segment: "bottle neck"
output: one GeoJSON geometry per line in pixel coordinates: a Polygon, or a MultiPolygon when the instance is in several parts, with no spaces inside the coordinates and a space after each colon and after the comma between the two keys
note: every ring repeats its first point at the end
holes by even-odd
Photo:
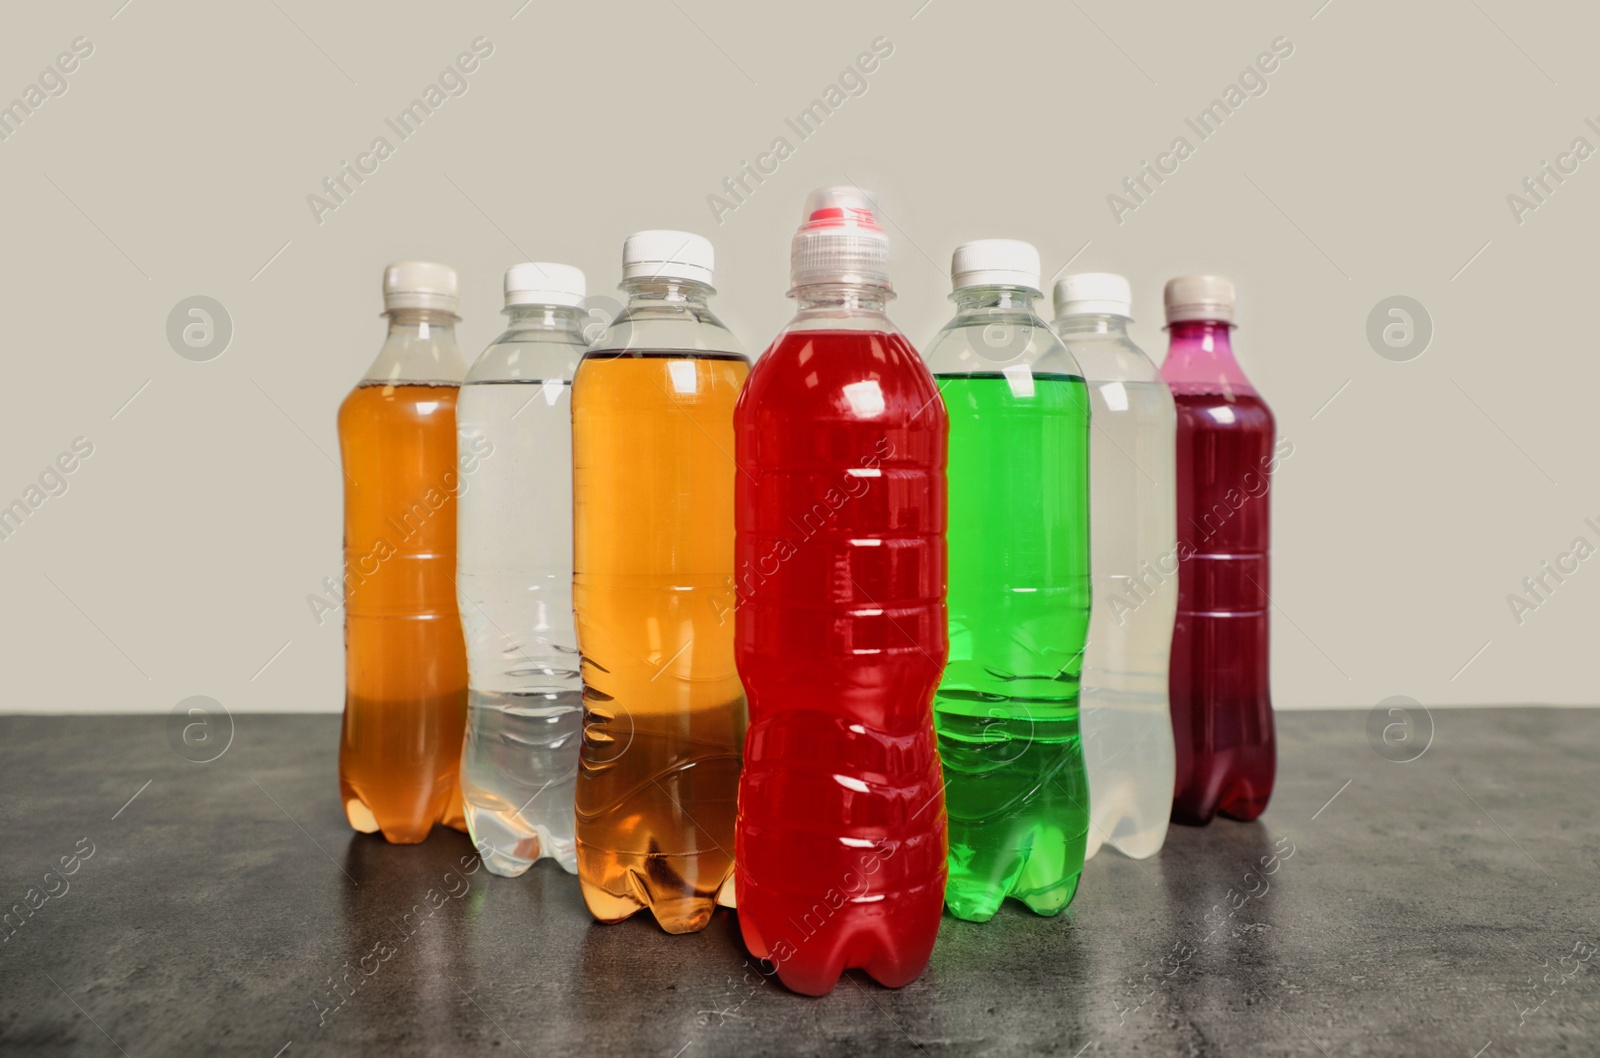
{"type": "Polygon", "coordinates": [[[624,280],[619,287],[628,297],[630,305],[645,305],[674,304],[684,306],[705,306],[714,290],[708,283],[672,277],[640,277],[624,280]]]}
{"type": "Polygon", "coordinates": [[[1037,291],[1023,286],[997,286],[957,288],[950,296],[957,306],[957,318],[968,316],[980,316],[991,320],[997,312],[1012,312],[1036,315],[1036,301],[1042,295],[1037,291]]]}
{"type": "Polygon", "coordinates": [[[886,306],[893,293],[888,287],[848,283],[817,283],[797,286],[789,293],[798,303],[798,318],[843,318],[847,317],[886,318],[886,306]]]}
{"type": "Polygon", "coordinates": [[[1056,320],[1055,327],[1061,336],[1098,337],[1128,339],[1128,319],[1124,316],[1112,314],[1077,314],[1056,320]]]}
{"type": "Polygon", "coordinates": [[[454,341],[455,326],[459,319],[454,313],[433,309],[394,309],[386,312],[389,336],[425,340],[446,337],[454,341]]]}
{"type": "Polygon", "coordinates": [[[537,330],[558,333],[572,333],[581,336],[583,327],[588,318],[583,309],[575,306],[540,304],[509,305],[504,312],[508,319],[508,330],[537,330]]]}
{"type": "Polygon", "coordinates": [[[1187,320],[1169,324],[1169,350],[1161,368],[1162,376],[1170,385],[1205,391],[1218,390],[1225,393],[1255,392],[1233,354],[1231,343],[1232,324],[1216,320],[1187,320]]]}

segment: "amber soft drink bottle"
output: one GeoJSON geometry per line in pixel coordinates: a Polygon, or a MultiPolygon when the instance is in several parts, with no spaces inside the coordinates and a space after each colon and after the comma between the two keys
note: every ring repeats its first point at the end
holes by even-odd
{"type": "Polygon", "coordinates": [[[1171,343],[1161,370],[1176,404],[1176,500],[1179,567],[1177,613],[1172,642],[1169,684],[1176,757],[1176,786],[1171,820],[1186,824],[1206,824],[1217,814],[1248,822],[1263,813],[1273,788],[1276,760],[1274,725],[1268,676],[1270,484],[1279,455],[1273,415],[1236,362],[1230,345],[1235,298],[1233,284],[1222,276],[1185,276],[1169,281],[1164,292],[1171,343]]]}
{"type": "Polygon", "coordinates": [[[345,487],[345,584],[347,683],[340,756],[340,785],[347,818],[358,832],[381,832],[391,843],[410,844],[424,840],[435,822],[465,830],[458,774],[466,709],[466,660],[455,590],[457,461],[455,406],[465,366],[454,337],[459,300],[456,273],[445,265],[402,261],[386,268],[383,287],[389,334],[375,362],[340,408],[338,421],[345,487]]]}
{"type": "Polygon", "coordinates": [[[733,408],[750,366],[741,346],[707,306],[713,277],[713,247],[703,237],[676,231],[645,231],[625,240],[622,285],[629,303],[580,362],[573,383],[574,603],[583,682],[584,725],[576,790],[578,872],[586,905],[600,921],[619,921],[647,907],[665,931],[685,934],[705,927],[719,898],[731,904],[736,803],[746,708],[733,656],[734,489],[733,408]]]}
{"type": "Polygon", "coordinates": [[[887,318],[889,245],[868,196],[856,188],[824,188],[810,195],[790,254],[797,315],[758,361],[737,409],[737,652],[752,714],[740,795],[737,856],[739,921],[746,946],[790,989],[815,996],[831,991],[844,969],[859,968],[891,988],[911,982],[927,967],[941,915],[946,877],[946,816],[933,722],[933,695],[946,661],[946,457],[948,420],[933,378],[913,347],[887,318]]]}

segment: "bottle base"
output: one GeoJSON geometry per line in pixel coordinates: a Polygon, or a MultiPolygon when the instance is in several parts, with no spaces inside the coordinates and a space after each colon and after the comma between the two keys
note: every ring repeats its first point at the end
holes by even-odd
{"type": "Polygon", "coordinates": [[[368,806],[356,799],[349,799],[344,802],[347,820],[353,829],[366,834],[380,834],[389,844],[402,845],[421,844],[432,831],[432,822],[415,823],[403,822],[381,823],[368,806]]]}
{"type": "MultiPolygon", "coordinates": [[[[580,881],[583,899],[592,916],[602,923],[612,924],[623,921],[642,911],[650,911],[659,926],[667,933],[677,935],[699,932],[707,926],[717,905],[715,898],[701,896],[657,898],[646,900],[633,895],[620,895],[587,881],[580,881]]],[[[638,888],[645,889],[648,885],[638,882],[638,888]]]]}
{"type": "Polygon", "coordinates": [[[463,832],[467,830],[465,818],[461,817],[459,825],[450,821],[448,817],[441,819],[394,818],[378,814],[354,792],[347,790],[343,801],[347,821],[353,830],[366,834],[380,834],[389,844],[404,845],[420,844],[427,839],[436,822],[463,832]]]}
{"type": "Polygon", "coordinates": [[[630,853],[599,849],[577,841],[578,872],[583,899],[593,917],[604,923],[617,923],[647,909],[662,929],[672,935],[701,931],[709,922],[722,894],[732,890],[727,884],[733,874],[733,866],[721,852],[709,856],[700,854],[630,853]]]}
{"type": "Polygon", "coordinates": [[[895,895],[890,909],[879,903],[860,905],[849,903],[821,918],[832,903],[817,904],[802,898],[782,897],[779,906],[763,906],[762,894],[749,892],[747,879],[742,882],[739,928],[748,951],[757,959],[771,963],[776,977],[788,990],[811,997],[831,993],[846,970],[859,969],[884,988],[900,988],[918,979],[926,968],[933,949],[943,904],[945,887],[943,878],[895,895]],[[775,924],[778,930],[767,937],[757,922],[775,924]],[[781,918],[789,907],[796,911],[781,918]]]}
{"type": "Polygon", "coordinates": [[[1158,853],[1164,844],[1171,816],[1171,805],[1149,806],[1151,810],[1138,814],[1125,811],[1117,817],[1096,819],[1091,824],[1086,846],[1085,860],[1091,859],[1103,848],[1111,848],[1127,858],[1138,860],[1146,859],[1158,853]]]}
{"type": "Polygon", "coordinates": [[[517,878],[542,858],[552,859],[568,874],[577,874],[576,848],[572,839],[559,840],[543,826],[528,827],[523,821],[490,810],[469,806],[467,813],[470,835],[481,859],[492,875],[517,878]]]}
{"type": "Polygon", "coordinates": [[[1181,825],[1202,827],[1208,825],[1218,816],[1238,822],[1247,823],[1256,821],[1264,812],[1267,806],[1267,798],[1227,803],[1213,807],[1208,811],[1197,808],[1174,806],[1171,818],[1172,823],[1181,825]]]}
{"type": "MultiPolygon", "coordinates": [[[[1017,900],[1040,916],[1053,916],[1068,906],[1076,893],[1085,859],[1086,830],[1069,831],[1054,823],[1040,822],[1040,806],[1034,805],[1032,811],[1009,820],[991,819],[976,823],[952,818],[948,881],[945,890],[945,902],[952,915],[966,921],[988,921],[1008,897],[1017,900]]],[[[1086,827],[1087,815],[1067,816],[1069,824],[1086,827]]]]}
{"type": "Polygon", "coordinates": [[[1020,879],[1017,887],[999,895],[991,887],[980,885],[965,887],[955,883],[947,887],[945,906],[956,919],[979,923],[990,921],[1007,899],[1016,900],[1041,917],[1054,917],[1071,904],[1081,879],[1081,874],[1075,874],[1041,886],[1029,888],[1020,879]]]}

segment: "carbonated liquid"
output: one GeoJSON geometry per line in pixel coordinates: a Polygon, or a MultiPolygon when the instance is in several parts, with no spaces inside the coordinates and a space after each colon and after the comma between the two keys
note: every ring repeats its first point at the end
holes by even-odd
{"type": "Polygon", "coordinates": [[[738,663],[749,696],[750,724],[739,803],[738,898],[740,927],[751,954],[770,961],[786,987],[807,994],[824,994],[852,966],[895,988],[920,975],[932,950],[943,903],[947,849],[942,786],[931,713],[932,695],[946,660],[945,456],[948,426],[933,380],[910,344],[890,327],[877,310],[883,330],[790,328],[758,361],[737,409],[738,663]]]}
{"type": "Polygon", "coordinates": [[[340,783],[347,819],[358,832],[381,832],[391,843],[420,843],[436,822],[465,830],[458,774],[466,707],[466,661],[455,591],[457,458],[455,410],[457,386],[371,383],[357,387],[340,407],[339,430],[345,480],[345,516],[347,689],[340,752],[340,783]]]}
{"type": "Polygon", "coordinates": [[[750,366],[742,354],[632,351],[587,353],[577,370],[573,398],[575,531],[574,600],[582,662],[585,719],[576,793],[578,864],[584,899],[597,919],[616,922],[648,906],[663,929],[676,934],[704,928],[719,898],[731,903],[736,798],[745,724],[744,700],[733,651],[733,409],[750,366]]]}
{"type": "Polygon", "coordinates": [[[1010,895],[1040,914],[1056,914],[1072,900],[1082,869],[1089,802],[1079,731],[1079,680],[1090,609],[1088,480],[1089,401],[1082,378],[1073,375],[1036,373],[1019,363],[1006,371],[937,376],[950,421],[949,464],[950,660],[934,702],[950,826],[950,871],[946,903],[962,919],[986,921],[1010,895]]]}
{"type": "Polygon", "coordinates": [[[1276,462],[1274,417],[1233,362],[1226,324],[1192,321],[1172,325],[1173,349],[1162,369],[1173,391],[1177,412],[1177,527],[1180,557],[1178,606],[1171,653],[1170,693],[1176,752],[1176,789],[1171,818],[1178,823],[1206,824],[1217,814],[1248,821],[1257,818],[1267,805],[1275,777],[1276,751],[1268,672],[1270,476],[1276,462]],[[1210,380],[1193,367],[1208,356],[1222,365],[1210,380]]]}

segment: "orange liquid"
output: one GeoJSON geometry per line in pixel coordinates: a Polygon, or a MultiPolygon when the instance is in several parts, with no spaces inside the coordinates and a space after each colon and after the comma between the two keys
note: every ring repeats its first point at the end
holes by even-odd
{"type": "Polygon", "coordinates": [[[733,407],[750,366],[741,356],[591,356],[578,368],[573,391],[575,546],[574,601],[584,684],[585,725],[575,796],[579,879],[588,908],[601,921],[619,921],[648,906],[668,933],[703,929],[732,873],[738,779],[745,731],[745,703],[734,660],[733,407]]]}
{"type": "Polygon", "coordinates": [[[357,387],[342,404],[338,420],[345,481],[345,519],[347,688],[340,755],[340,787],[351,827],[401,845],[422,842],[436,822],[466,830],[458,777],[466,710],[466,659],[455,591],[457,451],[454,386],[373,384],[357,387]]]}

